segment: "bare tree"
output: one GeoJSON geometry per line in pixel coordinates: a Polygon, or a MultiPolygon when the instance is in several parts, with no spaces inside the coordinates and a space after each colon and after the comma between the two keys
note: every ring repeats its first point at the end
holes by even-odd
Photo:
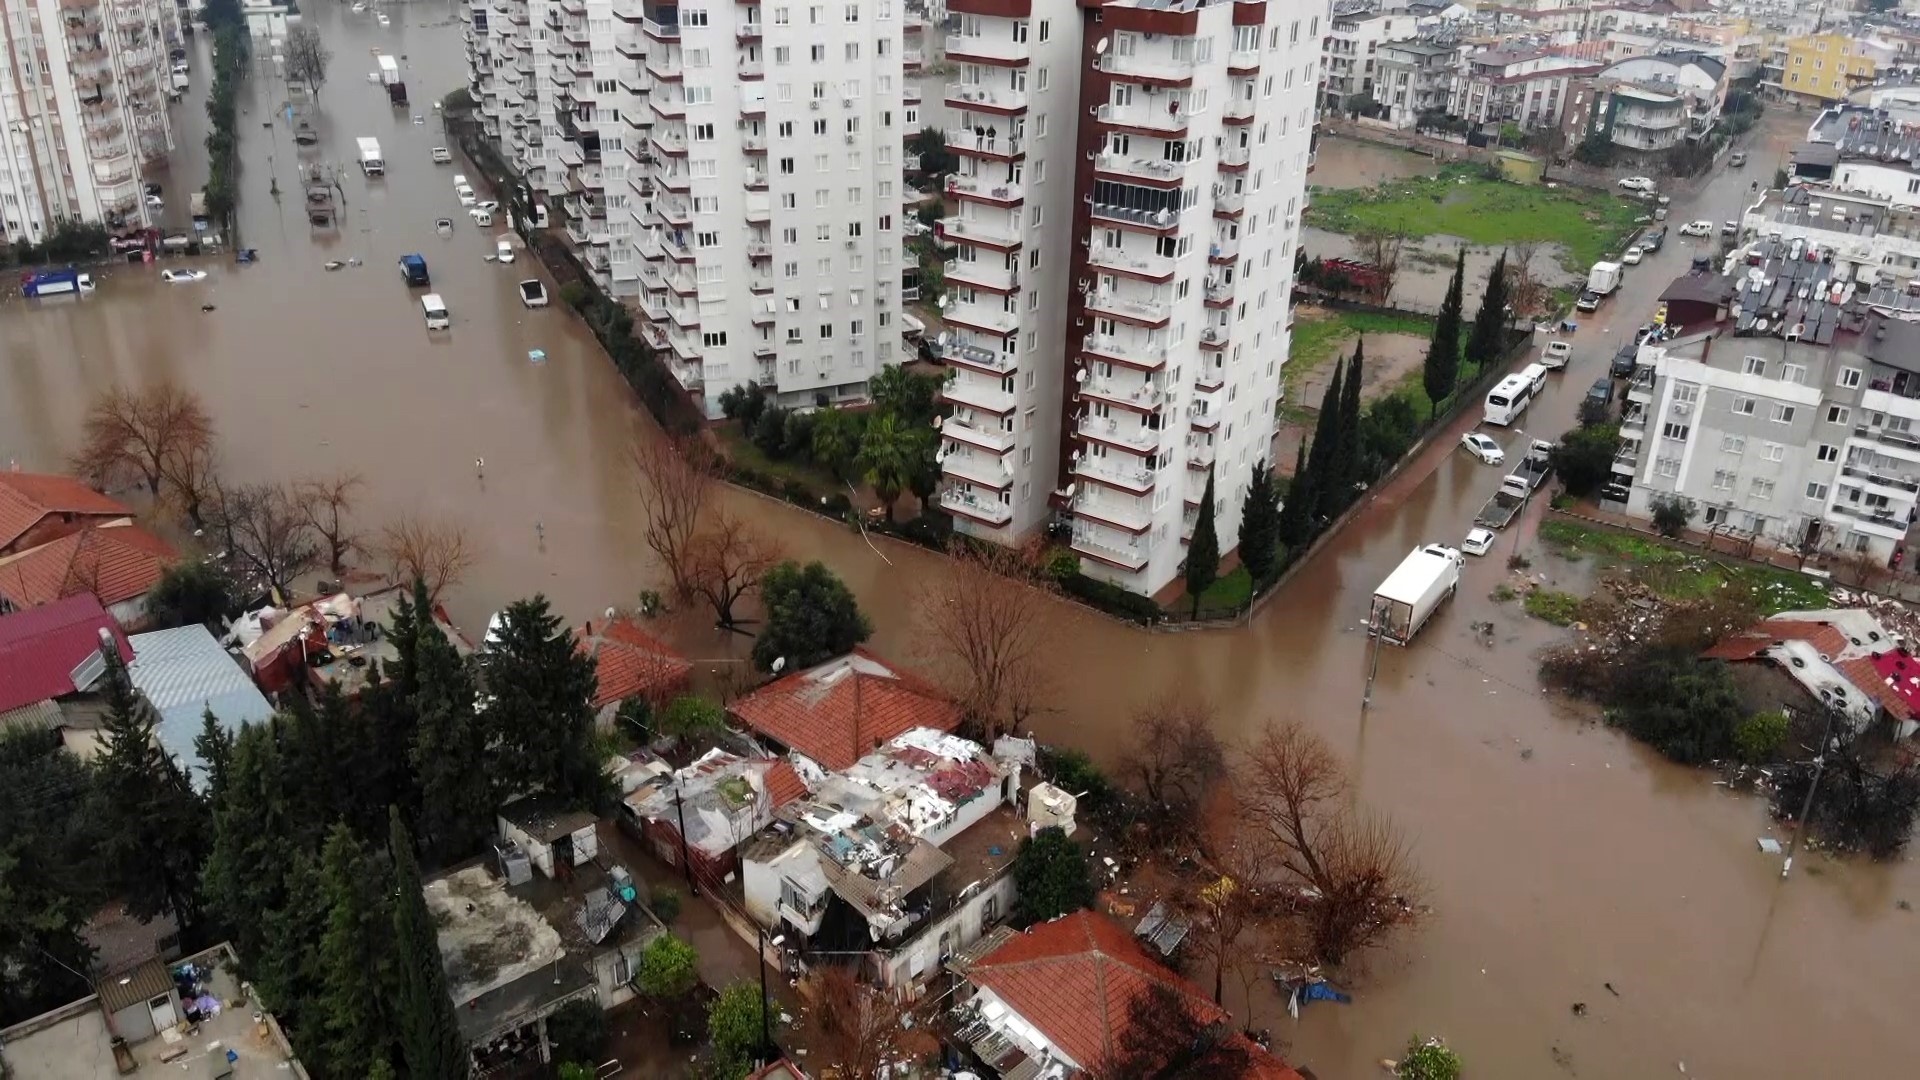
{"type": "Polygon", "coordinates": [[[209,504],[217,498],[218,485],[216,454],[210,442],[196,441],[170,449],[161,462],[163,479],[170,488],[171,500],[197,529],[206,527],[209,504]]]}
{"type": "Polygon", "coordinates": [[[238,560],[262,584],[278,592],[283,601],[290,599],[293,581],[316,566],[320,555],[310,527],[293,495],[281,485],[262,484],[220,489],[213,504],[214,526],[228,539],[230,557],[238,560]]]}
{"type": "Polygon", "coordinates": [[[356,472],[343,472],[329,478],[301,480],[294,487],[305,519],[326,545],[329,572],[337,578],[344,572],[344,560],[360,546],[360,538],[348,523],[359,489],[364,486],[364,479],[356,472]]]}
{"type": "Polygon", "coordinates": [[[642,539],[666,566],[675,596],[683,600],[692,594],[688,573],[689,553],[710,497],[713,471],[711,456],[705,445],[695,440],[671,441],[663,437],[643,438],[631,452],[640,479],[639,490],[646,521],[642,539]]]}
{"type": "Polygon", "coordinates": [[[944,567],[919,593],[915,609],[919,646],[969,719],[990,740],[1001,733],[1018,733],[1036,711],[1048,685],[1048,667],[1040,653],[1046,631],[1046,594],[1032,582],[1031,566],[1018,551],[996,546],[954,544],[944,567]]]}
{"type": "Polygon", "coordinates": [[[437,600],[443,590],[460,582],[471,569],[476,557],[466,531],[457,523],[411,513],[383,526],[373,546],[374,554],[384,562],[394,580],[402,583],[420,580],[425,584],[430,600],[437,600]]]}
{"type": "Polygon", "coordinates": [[[1147,704],[1133,715],[1130,742],[1120,760],[1121,772],[1138,783],[1142,793],[1165,824],[1190,832],[1199,824],[1199,811],[1210,786],[1227,776],[1226,749],[1213,729],[1214,712],[1210,704],[1198,699],[1170,694],[1147,704]]]}
{"type": "Polygon", "coordinates": [[[169,458],[212,447],[213,425],[199,397],[166,380],[135,391],[118,384],[98,394],[85,417],[83,444],[70,463],[75,472],[105,485],[126,474],[137,475],[152,496],[159,496],[169,458]]]}
{"type": "Polygon", "coordinates": [[[315,99],[326,80],[328,65],[333,55],[324,43],[317,29],[307,22],[301,22],[288,27],[283,49],[287,78],[303,83],[315,99]]]}
{"type": "Polygon", "coordinates": [[[1377,943],[1414,916],[1420,883],[1403,840],[1385,819],[1362,814],[1351,807],[1349,782],[1342,766],[1323,740],[1297,722],[1272,722],[1243,756],[1234,784],[1249,842],[1265,848],[1264,863],[1278,873],[1267,885],[1291,889],[1305,914],[1315,953],[1323,963],[1338,963],[1360,949],[1377,943]]]}
{"type": "Polygon", "coordinates": [[[1353,240],[1360,259],[1374,267],[1374,274],[1365,288],[1370,302],[1377,305],[1385,305],[1394,288],[1404,248],[1408,238],[1406,232],[1395,230],[1367,229],[1354,234],[1353,240]]]}
{"type": "Polygon", "coordinates": [[[1515,313],[1524,316],[1536,316],[1545,313],[1550,293],[1535,271],[1535,260],[1541,249],[1541,242],[1534,240],[1517,240],[1510,245],[1507,267],[1509,301],[1515,313]]]}
{"type": "Polygon", "coordinates": [[[781,547],[741,517],[723,509],[713,514],[713,520],[694,537],[686,554],[688,587],[711,605],[720,626],[730,629],[738,623],[733,608],[747,594],[758,587],[761,577],[785,557],[781,547]]]}
{"type": "Polygon", "coordinates": [[[898,1074],[896,1062],[917,1060],[938,1049],[938,1042],[922,1033],[922,1025],[904,1025],[909,1010],[884,990],[861,982],[847,966],[824,964],[815,968],[809,979],[813,1039],[808,1040],[829,1067],[848,1080],[874,1080],[898,1074]]]}
{"type": "Polygon", "coordinates": [[[1127,1023],[1116,1043],[1088,1071],[1093,1080],[1210,1080],[1247,1075],[1264,1056],[1253,1043],[1234,1029],[1228,1018],[1170,982],[1152,981],[1129,1002],[1127,1023]]]}

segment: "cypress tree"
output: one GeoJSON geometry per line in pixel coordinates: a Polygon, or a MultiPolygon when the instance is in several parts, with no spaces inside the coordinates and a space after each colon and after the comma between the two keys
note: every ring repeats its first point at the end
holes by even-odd
{"type": "Polygon", "coordinates": [[[1464,266],[1464,247],[1458,254],[1455,271],[1441,308],[1423,367],[1423,386],[1432,403],[1431,415],[1437,415],[1438,405],[1454,391],[1458,375],[1464,266]]]}
{"type": "Polygon", "coordinates": [[[1295,469],[1290,480],[1286,497],[1282,500],[1278,523],[1279,540],[1291,553],[1299,548],[1308,538],[1308,526],[1313,500],[1312,481],[1306,443],[1304,438],[1298,448],[1295,469]]]}
{"type": "Polygon", "coordinates": [[[417,651],[417,689],[412,702],[418,725],[411,755],[421,797],[420,823],[430,848],[440,860],[452,861],[472,853],[481,842],[495,805],[487,767],[487,735],[475,710],[476,692],[472,670],[435,624],[420,624],[417,651]]]}
{"type": "Polygon", "coordinates": [[[1186,564],[1186,587],[1192,599],[1194,615],[1198,613],[1201,595],[1217,580],[1220,560],[1220,551],[1215,522],[1214,500],[1215,496],[1214,473],[1210,466],[1193,535],[1189,544],[1186,564]]]}
{"type": "Polygon", "coordinates": [[[210,803],[225,785],[230,771],[235,739],[219,722],[209,707],[203,713],[202,731],[194,738],[194,747],[204,770],[206,783],[203,790],[210,803]]]}
{"type": "Polygon", "coordinates": [[[1363,380],[1363,338],[1358,342],[1349,363],[1342,397],[1339,433],[1342,482],[1342,491],[1339,504],[1342,510],[1354,501],[1357,492],[1365,479],[1362,462],[1360,403],[1363,380]]]}
{"type": "Polygon", "coordinates": [[[543,595],[507,606],[497,641],[482,657],[482,671],[491,700],[486,714],[495,734],[495,795],[504,797],[519,791],[542,791],[578,805],[590,805],[611,792],[594,747],[594,718],[591,707],[597,684],[594,660],[580,652],[543,595]]]}
{"type": "Polygon", "coordinates": [[[311,852],[297,849],[289,860],[281,905],[265,913],[263,932],[264,948],[257,957],[249,957],[260,994],[281,1020],[295,1030],[304,1053],[322,1058],[311,1071],[320,1076],[334,1075],[321,1051],[322,977],[320,942],[328,916],[317,860],[311,852]]]}
{"type": "Polygon", "coordinates": [[[359,1074],[359,1066],[390,1059],[393,1001],[392,939],[394,923],[389,898],[392,882],[387,867],[374,857],[345,824],[336,824],[329,834],[321,855],[321,886],[328,917],[319,946],[322,995],[316,1019],[326,1058],[340,1075],[359,1074]]]}
{"type": "Polygon", "coordinates": [[[1280,513],[1274,481],[1266,461],[1256,461],[1248,487],[1238,537],[1238,548],[1241,560],[1256,582],[1265,581],[1271,574],[1277,562],[1277,547],[1280,541],[1280,513]]]}
{"type": "Polygon", "coordinates": [[[469,1075],[470,1063],[447,987],[433,919],[424,900],[422,883],[410,836],[396,807],[389,814],[389,852],[394,868],[393,951],[397,988],[394,1020],[408,1076],[415,1078],[459,1078],[469,1075]]]}
{"type": "Polygon", "coordinates": [[[1310,510],[1309,535],[1318,534],[1320,522],[1338,514],[1344,481],[1340,447],[1342,439],[1340,429],[1346,370],[1346,364],[1340,362],[1326,390],[1321,403],[1310,455],[1314,481],[1314,500],[1310,510]]]}
{"type": "Polygon", "coordinates": [[[100,650],[106,661],[104,697],[107,711],[103,721],[105,750],[97,765],[100,789],[106,793],[107,853],[126,893],[128,912],[144,921],[171,913],[183,927],[193,926],[200,914],[198,883],[207,848],[204,809],[180,768],[154,740],[159,715],[149,699],[135,687],[116,648],[100,650]]]}
{"type": "Polygon", "coordinates": [[[213,845],[203,878],[209,908],[231,932],[237,951],[252,963],[266,954],[264,927],[269,913],[283,905],[285,882],[297,847],[290,832],[290,810],[279,757],[276,719],[267,724],[244,726],[236,736],[227,779],[214,793],[213,845]]]}
{"type": "Polygon", "coordinates": [[[1506,254],[1504,250],[1490,271],[1467,344],[1466,354],[1478,373],[1496,357],[1501,344],[1502,330],[1506,323],[1506,309],[1508,302],[1508,291],[1506,254]]]}

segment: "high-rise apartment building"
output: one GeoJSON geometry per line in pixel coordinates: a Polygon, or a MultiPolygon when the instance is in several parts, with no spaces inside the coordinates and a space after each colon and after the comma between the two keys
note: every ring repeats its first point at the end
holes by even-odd
{"type": "Polygon", "coordinates": [[[148,223],[142,188],[144,172],[173,148],[165,92],[171,46],[180,40],[173,0],[0,0],[0,236],[10,243],[42,242],[65,220],[117,226],[148,223]]]}
{"type": "Polygon", "coordinates": [[[957,72],[947,94],[950,147],[962,160],[939,233],[959,251],[946,270],[950,297],[941,352],[955,373],[945,395],[955,409],[943,427],[941,503],[966,533],[1011,544],[1057,514],[1069,520],[1083,572],[1137,592],[1154,594],[1178,577],[1210,472],[1215,478],[1215,528],[1231,548],[1252,469],[1270,454],[1276,403],[1290,340],[1289,293],[1310,148],[1326,2],[1286,5],[1249,0],[950,0],[960,28],[946,43],[957,72]]]}

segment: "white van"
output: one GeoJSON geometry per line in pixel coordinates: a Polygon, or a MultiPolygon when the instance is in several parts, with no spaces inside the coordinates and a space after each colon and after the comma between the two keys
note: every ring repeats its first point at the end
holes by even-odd
{"type": "Polygon", "coordinates": [[[450,315],[440,295],[436,293],[429,293],[420,298],[427,330],[441,330],[450,328],[450,315]]]}

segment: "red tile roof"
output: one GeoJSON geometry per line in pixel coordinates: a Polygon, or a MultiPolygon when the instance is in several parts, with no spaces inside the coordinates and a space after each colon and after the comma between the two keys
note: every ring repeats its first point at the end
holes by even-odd
{"type": "Polygon", "coordinates": [[[1899,650],[1889,650],[1873,656],[1839,661],[1835,665],[1855,686],[1874,700],[1892,716],[1900,720],[1911,719],[1920,700],[1920,667],[1920,662],[1899,650]]]}
{"type": "Polygon", "coordinates": [[[131,663],[134,653],[125,634],[92,594],[84,593],[0,618],[0,712],[75,692],[70,673],[88,654],[98,648],[98,631],[106,629],[115,637],[122,660],[131,663]]]}
{"type": "Polygon", "coordinates": [[[108,606],[146,594],[158,581],[167,566],[178,560],[177,551],[166,541],[135,524],[90,528],[14,555],[0,565],[0,594],[19,607],[33,607],[82,592],[92,592],[108,606]]]}
{"type": "Polygon", "coordinates": [[[765,781],[772,807],[777,808],[808,794],[806,785],[790,762],[783,758],[776,761],[769,769],[765,776],[765,781]]]}
{"type": "Polygon", "coordinates": [[[580,650],[596,660],[598,684],[593,706],[596,710],[634,697],[660,698],[685,688],[693,666],[683,655],[642,629],[630,619],[624,617],[608,621],[595,634],[591,622],[575,636],[580,650]]]}
{"type": "MultiPolygon", "coordinates": [[[[1200,1020],[1231,1022],[1231,1018],[1191,983],[1153,960],[1125,928],[1096,912],[1081,911],[1019,933],[969,966],[968,977],[976,986],[987,988],[1081,1067],[1090,1069],[1109,1059],[1120,1044],[1136,1000],[1156,984],[1167,985],[1187,997],[1200,1020]]],[[[1299,1074],[1249,1043],[1243,1048],[1254,1052],[1255,1067],[1242,1075],[1261,1080],[1300,1080],[1299,1074]]]]}
{"type": "Polygon", "coordinates": [[[73,514],[118,517],[132,515],[131,509],[71,478],[63,476],[0,471],[0,547],[5,547],[23,535],[48,514],[73,514]]]}
{"type": "Polygon", "coordinates": [[[1804,640],[1823,656],[1836,657],[1848,649],[1849,642],[1841,630],[1827,623],[1795,620],[1769,619],[1748,630],[1721,640],[1703,653],[1704,658],[1736,661],[1751,659],[1778,642],[1789,640],[1804,640]]]}
{"type": "Polygon", "coordinates": [[[919,726],[950,733],[959,725],[960,710],[930,683],[897,668],[862,647],[851,653],[807,670],[788,675],[733,703],[730,711],[742,723],[781,744],[802,753],[831,772],[846,769],[875,747],[919,726]]]}

